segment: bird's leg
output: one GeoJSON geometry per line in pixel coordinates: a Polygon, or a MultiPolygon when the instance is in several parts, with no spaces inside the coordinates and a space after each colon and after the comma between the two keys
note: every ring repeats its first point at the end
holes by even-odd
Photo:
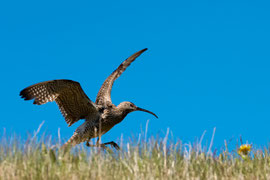
{"type": "Polygon", "coordinates": [[[98,147],[98,145],[99,137],[96,144],[96,145],[91,144],[89,143],[90,139],[90,137],[86,142],[86,146],[91,147],[98,147]]]}
{"type": "Polygon", "coordinates": [[[95,145],[89,143],[90,139],[86,142],[86,146],[91,147],[99,147],[106,148],[105,144],[100,144],[100,139],[98,136],[98,139],[95,145]]]}
{"type": "Polygon", "coordinates": [[[106,149],[106,145],[110,145],[116,149],[119,150],[120,148],[117,143],[116,143],[113,141],[105,143],[100,144],[100,139],[98,136],[98,139],[95,145],[91,144],[89,144],[89,142],[90,138],[86,143],[86,146],[91,147],[100,147],[104,149],[106,149]]]}
{"type": "Polygon", "coordinates": [[[117,150],[121,149],[120,148],[117,143],[116,143],[113,141],[105,143],[100,144],[100,139],[98,136],[97,144],[98,146],[104,148],[104,149],[107,147],[105,146],[109,144],[117,150]]]}
{"type": "Polygon", "coordinates": [[[91,147],[93,146],[89,143],[90,139],[90,137],[86,142],[86,146],[91,147]]]}
{"type": "Polygon", "coordinates": [[[117,143],[116,143],[113,141],[105,143],[101,144],[105,146],[109,144],[117,150],[121,149],[120,148],[117,143]]]}

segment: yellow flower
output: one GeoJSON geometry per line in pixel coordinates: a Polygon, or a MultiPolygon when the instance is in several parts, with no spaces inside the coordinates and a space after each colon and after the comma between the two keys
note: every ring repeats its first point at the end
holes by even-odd
{"type": "Polygon", "coordinates": [[[238,150],[238,154],[241,155],[248,155],[251,150],[252,147],[250,146],[252,145],[246,144],[243,145],[242,144],[238,150]]]}

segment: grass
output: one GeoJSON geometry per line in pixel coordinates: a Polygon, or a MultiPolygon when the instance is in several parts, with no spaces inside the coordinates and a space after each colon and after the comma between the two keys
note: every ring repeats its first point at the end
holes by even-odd
{"type": "Polygon", "coordinates": [[[270,179],[270,160],[269,149],[252,150],[252,152],[246,156],[239,156],[236,149],[229,152],[226,147],[218,153],[213,153],[210,147],[202,147],[201,140],[193,144],[182,144],[181,141],[173,142],[168,142],[168,133],[164,139],[151,137],[147,141],[146,138],[137,142],[133,141],[126,143],[122,143],[120,151],[109,150],[105,151],[95,148],[90,149],[82,145],[77,146],[69,151],[64,151],[58,148],[50,149],[52,144],[50,138],[37,138],[35,133],[33,137],[24,142],[14,136],[10,138],[3,137],[0,146],[0,179],[4,180],[13,179],[32,179],[36,180],[43,179],[63,180],[82,179],[253,179],[270,179]]]}

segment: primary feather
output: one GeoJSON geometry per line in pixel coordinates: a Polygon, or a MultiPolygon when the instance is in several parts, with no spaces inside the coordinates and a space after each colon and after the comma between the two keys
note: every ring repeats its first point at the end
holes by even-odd
{"type": "Polygon", "coordinates": [[[93,102],[89,99],[82,89],[79,83],[71,80],[51,80],[53,81],[48,81],[35,84],[24,89],[19,93],[25,100],[29,100],[34,99],[34,104],[40,105],[44,104],[48,102],[56,101],[57,104],[68,125],[70,126],[79,120],[84,119],[88,116],[94,115],[97,113],[97,109],[93,102]]]}

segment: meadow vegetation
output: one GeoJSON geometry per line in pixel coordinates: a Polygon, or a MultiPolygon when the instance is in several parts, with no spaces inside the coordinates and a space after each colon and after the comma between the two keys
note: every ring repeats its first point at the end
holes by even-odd
{"type": "Polygon", "coordinates": [[[15,136],[9,137],[4,136],[1,141],[0,148],[0,179],[3,180],[13,179],[24,180],[32,179],[37,180],[42,179],[46,180],[51,179],[55,180],[90,179],[253,179],[270,179],[270,157],[268,148],[255,150],[251,148],[251,152],[243,154],[236,148],[233,150],[229,151],[225,144],[222,150],[211,152],[212,147],[202,147],[200,140],[193,144],[184,144],[180,141],[176,141],[169,142],[168,138],[168,134],[162,138],[156,137],[146,138],[143,134],[139,140],[121,143],[121,151],[116,151],[111,149],[103,150],[96,148],[88,148],[82,144],[69,150],[62,150],[59,146],[60,142],[52,142],[49,138],[37,137],[35,132],[33,137],[28,138],[25,142],[15,136]]]}

